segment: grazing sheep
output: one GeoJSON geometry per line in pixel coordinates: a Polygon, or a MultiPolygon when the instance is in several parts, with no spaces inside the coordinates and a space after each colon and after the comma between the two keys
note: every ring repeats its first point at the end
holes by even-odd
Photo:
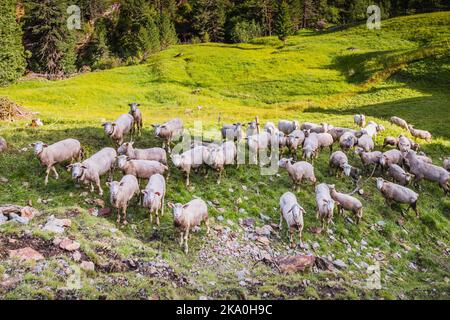
{"type": "Polygon", "coordinates": [[[278,123],[278,130],[282,132],[287,135],[288,135],[295,130],[301,129],[299,124],[298,121],[280,120],[278,123]]]}
{"type": "Polygon", "coordinates": [[[209,160],[209,151],[207,147],[203,146],[198,146],[181,154],[175,154],[171,156],[173,164],[181,171],[186,174],[186,186],[189,186],[190,182],[189,177],[190,179],[190,173],[192,169],[197,170],[205,163],[209,160]]]}
{"type": "Polygon", "coordinates": [[[256,121],[251,121],[253,122],[248,122],[248,125],[246,135],[247,137],[255,135],[259,133],[259,123],[256,121]]]}
{"type": "Polygon", "coordinates": [[[149,160],[158,161],[166,165],[167,165],[167,155],[166,151],[162,148],[157,147],[153,148],[145,149],[134,149],[134,142],[128,142],[121,145],[118,150],[118,155],[124,155],[128,156],[131,160],[149,160]]]}
{"type": "Polygon", "coordinates": [[[103,189],[101,188],[101,184],[100,177],[109,172],[109,179],[112,180],[112,175],[117,154],[114,148],[104,148],[81,163],[70,164],[67,168],[71,172],[72,178],[77,180],[85,184],[90,183],[90,191],[94,193],[94,182],[97,187],[99,191],[99,195],[102,196],[103,194],[103,189]]]}
{"type": "Polygon", "coordinates": [[[305,139],[305,135],[303,131],[301,130],[294,130],[292,133],[287,136],[286,141],[286,146],[288,147],[291,154],[294,158],[295,160],[297,157],[297,151],[300,145],[301,147],[305,139]]]}
{"type": "Polygon", "coordinates": [[[411,134],[415,139],[419,138],[420,139],[427,140],[425,141],[429,142],[432,140],[432,136],[430,132],[424,130],[414,129],[413,125],[409,125],[408,127],[411,134]]]}
{"type": "Polygon", "coordinates": [[[145,160],[132,160],[128,157],[126,155],[122,155],[117,157],[118,168],[122,171],[124,175],[133,175],[140,179],[149,179],[152,175],[157,174],[164,174],[164,172],[168,170],[167,166],[157,161],[145,160]]]}
{"type": "Polygon", "coordinates": [[[391,164],[388,168],[387,175],[391,177],[396,182],[400,184],[400,185],[407,186],[411,180],[412,176],[411,174],[404,171],[399,165],[395,164],[391,164]]]}
{"type": "Polygon", "coordinates": [[[340,137],[339,142],[340,146],[342,150],[342,151],[347,152],[351,149],[356,145],[358,140],[355,135],[351,132],[346,132],[340,137]]]}
{"type": "Polygon", "coordinates": [[[232,125],[223,125],[222,129],[221,130],[222,138],[225,140],[235,141],[239,142],[243,140],[244,139],[243,126],[240,122],[232,125]]]}
{"type": "Polygon", "coordinates": [[[394,125],[398,126],[408,131],[409,131],[408,123],[404,120],[404,119],[394,116],[390,118],[390,122],[394,125]]]}
{"type": "Polygon", "coordinates": [[[398,138],[393,137],[391,136],[387,136],[389,137],[385,137],[384,142],[382,148],[383,150],[386,146],[390,145],[391,146],[397,147],[398,143],[398,138]]]}
{"type": "Polygon", "coordinates": [[[186,255],[189,251],[188,244],[189,232],[191,228],[198,226],[203,222],[205,223],[207,229],[206,231],[208,235],[210,231],[208,213],[208,209],[206,203],[201,199],[195,199],[184,205],[179,203],[175,204],[172,203],[168,203],[168,206],[172,209],[173,213],[174,223],[174,227],[179,231],[180,241],[180,245],[182,247],[184,242],[184,251],[186,255]]]}
{"type": "Polygon", "coordinates": [[[366,126],[366,120],[365,115],[361,114],[357,115],[355,115],[354,118],[354,123],[357,125],[362,128],[366,126]]]}
{"type": "Polygon", "coordinates": [[[419,181],[423,179],[434,182],[438,182],[441,187],[444,191],[446,196],[450,191],[448,182],[450,174],[447,170],[441,167],[431,164],[424,162],[419,159],[414,151],[410,150],[405,156],[405,160],[408,165],[410,169],[410,173],[415,176],[415,182],[417,185],[419,181]]]}
{"type": "Polygon", "coordinates": [[[132,175],[125,175],[120,182],[116,181],[111,182],[107,182],[107,186],[109,187],[110,191],[110,202],[113,207],[117,209],[117,222],[119,225],[121,218],[120,211],[122,211],[123,217],[123,224],[126,225],[127,223],[127,208],[130,201],[135,195],[138,196],[140,195],[139,183],[136,177],[132,175]]]}
{"type": "Polygon", "coordinates": [[[217,182],[217,184],[220,184],[221,180],[222,173],[226,165],[230,165],[235,163],[237,155],[237,149],[235,144],[231,141],[227,141],[220,146],[216,148],[211,149],[209,155],[208,164],[214,169],[218,171],[219,175],[217,182]]]}
{"type": "Polygon", "coordinates": [[[0,153],[6,150],[7,148],[7,144],[6,140],[2,137],[0,137],[0,153]]]}
{"type": "Polygon", "coordinates": [[[433,162],[431,158],[427,156],[424,152],[421,152],[417,153],[417,158],[423,162],[431,164],[433,164],[433,162]]]}
{"type": "Polygon", "coordinates": [[[276,134],[280,131],[278,129],[273,122],[267,122],[264,127],[264,131],[269,132],[271,135],[276,134]]]}
{"type": "Polygon", "coordinates": [[[122,145],[125,135],[132,132],[134,125],[134,119],[132,115],[128,114],[122,114],[116,121],[103,123],[104,130],[107,136],[108,136],[118,145],[122,145]]]}
{"type": "Polygon", "coordinates": [[[177,118],[169,121],[161,125],[157,124],[151,125],[155,130],[155,136],[161,138],[163,141],[163,148],[167,148],[170,153],[170,146],[173,139],[177,137],[182,135],[183,131],[183,123],[181,119],[177,118]]]}
{"type": "Polygon", "coordinates": [[[366,168],[370,165],[374,165],[376,166],[375,170],[380,164],[380,160],[382,156],[382,152],[378,151],[370,152],[365,152],[362,148],[358,148],[355,150],[355,154],[359,155],[362,163],[365,168],[366,168]]]}
{"type": "Polygon", "coordinates": [[[291,245],[291,247],[296,247],[293,237],[294,230],[296,229],[298,233],[300,242],[302,246],[302,232],[304,227],[304,223],[303,216],[306,212],[298,203],[296,196],[290,192],[286,192],[281,196],[280,201],[280,218],[279,227],[280,233],[282,229],[282,225],[283,217],[286,222],[289,233],[289,237],[291,245]]]}
{"type": "Polygon", "coordinates": [[[396,164],[401,165],[403,161],[403,157],[402,152],[396,149],[392,149],[387,151],[383,153],[380,159],[380,165],[386,168],[390,165],[392,164],[396,164]]]}
{"type": "Polygon", "coordinates": [[[309,159],[310,159],[312,163],[315,157],[316,159],[318,155],[319,144],[318,135],[315,133],[307,133],[303,145],[302,152],[303,150],[302,159],[308,160],[309,159]]]}
{"type": "Polygon", "coordinates": [[[446,157],[445,159],[444,157],[443,163],[443,167],[448,171],[450,171],[450,157],[446,157]]]}
{"type": "MultiPolygon", "coordinates": [[[[382,178],[377,178],[376,181],[377,187],[380,191],[386,201],[388,206],[391,206],[392,201],[396,201],[394,202],[409,204],[409,206],[406,212],[406,214],[411,207],[416,213],[417,217],[421,217],[420,216],[417,206],[419,195],[410,189],[400,185],[386,181],[382,178]]],[[[402,210],[403,216],[405,214],[402,210]]]]}
{"type": "Polygon", "coordinates": [[[55,143],[51,145],[48,145],[42,142],[37,142],[30,145],[34,148],[35,154],[39,160],[42,166],[46,166],[46,170],[45,185],[49,184],[48,183],[48,179],[51,169],[54,173],[55,179],[59,179],[59,176],[54,166],[59,163],[67,161],[73,162],[76,161],[80,162],[84,156],[84,152],[79,141],[74,139],[67,139],[55,143]]]}
{"type": "Polygon", "coordinates": [[[309,130],[310,132],[319,133],[326,133],[334,127],[326,123],[317,124],[313,123],[306,122],[302,124],[300,128],[301,130],[305,131],[309,130]]]}
{"type": "Polygon", "coordinates": [[[356,217],[356,221],[358,225],[363,217],[363,206],[360,200],[350,195],[342,193],[336,191],[335,185],[328,185],[332,199],[336,202],[339,214],[343,214],[343,210],[351,211],[356,217]]]}
{"type": "Polygon", "coordinates": [[[289,175],[293,181],[295,189],[297,190],[299,189],[299,185],[304,179],[308,179],[312,182],[315,187],[317,180],[314,173],[314,167],[310,164],[308,162],[302,161],[292,164],[292,159],[283,158],[279,162],[279,167],[286,169],[289,175]]]}
{"type": "Polygon", "coordinates": [[[321,150],[324,148],[329,147],[330,151],[330,155],[331,154],[333,150],[333,146],[334,140],[331,134],[324,132],[326,133],[318,133],[317,136],[319,148],[321,150]]]}
{"type": "Polygon", "coordinates": [[[142,192],[143,196],[143,207],[149,210],[150,219],[150,223],[153,224],[153,213],[156,217],[156,223],[158,227],[160,225],[159,216],[159,212],[161,209],[161,216],[165,215],[164,214],[164,202],[166,190],[166,182],[164,177],[160,174],[156,174],[151,176],[148,183],[146,187],[142,192]]]}
{"type": "Polygon", "coordinates": [[[333,127],[327,132],[330,134],[331,134],[335,142],[340,140],[341,136],[346,133],[348,132],[353,134],[354,136],[356,133],[356,131],[352,129],[346,128],[337,127],[333,127]]]}
{"type": "Polygon", "coordinates": [[[331,197],[330,190],[327,184],[322,183],[317,185],[315,189],[317,210],[316,208],[316,218],[321,220],[322,225],[322,230],[332,222],[335,202],[331,197]]]}
{"type": "MultiPolygon", "coordinates": [[[[258,156],[259,156],[265,152],[266,152],[266,154],[269,149],[272,137],[271,136],[268,132],[261,132],[261,133],[247,138],[250,156],[250,163],[253,164],[257,164],[258,162],[258,156]]],[[[260,158],[260,162],[261,166],[263,164],[260,158]]]]}
{"type": "Polygon", "coordinates": [[[397,148],[402,152],[406,152],[410,150],[411,150],[412,146],[411,142],[406,136],[402,135],[400,135],[398,139],[397,148]]]}
{"type": "Polygon", "coordinates": [[[369,135],[365,134],[364,134],[358,139],[357,143],[358,147],[362,148],[365,152],[370,152],[374,149],[375,145],[373,139],[369,135]]]}
{"type": "Polygon", "coordinates": [[[329,172],[331,176],[333,174],[332,170],[334,167],[335,171],[334,174],[335,174],[337,178],[339,170],[342,173],[344,171],[344,167],[349,164],[348,163],[348,159],[346,155],[346,154],[341,151],[336,151],[330,156],[329,165],[329,172]]]}
{"type": "Polygon", "coordinates": [[[374,137],[378,134],[377,133],[384,130],[384,127],[372,121],[370,121],[367,126],[366,126],[361,130],[363,134],[366,134],[373,138],[374,137]]]}
{"type": "Polygon", "coordinates": [[[141,105],[136,103],[133,103],[129,104],[130,109],[129,114],[133,116],[134,120],[133,132],[137,132],[139,136],[143,127],[143,119],[142,114],[139,108],[137,108],[141,105]]]}

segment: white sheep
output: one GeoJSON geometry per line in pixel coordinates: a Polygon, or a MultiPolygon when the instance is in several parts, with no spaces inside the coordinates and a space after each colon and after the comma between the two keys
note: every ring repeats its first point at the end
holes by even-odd
{"type": "Polygon", "coordinates": [[[224,171],[225,166],[234,164],[236,162],[237,152],[236,144],[232,141],[228,141],[224,143],[223,142],[222,146],[217,147],[210,150],[209,155],[208,164],[214,169],[218,171],[219,175],[217,182],[219,185],[221,181],[222,172],[224,171]]]}
{"type": "MultiPolygon", "coordinates": [[[[266,153],[269,149],[271,143],[272,137],[268,132],[261,132],[261,133],[247,138],[250,156],[250,163],[253,164],[257,164],[258,162],[258,155],[259,157],[264,153],[268,154],[266,153]]],[[[260,164],[263,165],[263,164],[260,159],[260,164]]]]}
{"type": "MultiPolygon", "coordinates": [[[[400,185],[386,181],[382,178],[377,178],[376,181],[377,187],[383,196],[386,200],[388,206],[391,206],[392,201],[396,201],[394,202],[409,204],[409,206],[406,212],[411,208],[416,212],[417,217],[419,217],[419,211],[417,207],[417,204],[419,196],[417,193],[410,189],[400,185]]],[[[402,210],[402,214],[406,214],[403,212],[402,210]]]]}
{"type": "Polygon", "coordinates": [[[396,116],[394,116],[390,118],[390,122],[394,125],[398,126],[408,131],[409,131],[408,122],[403,119],[396,116]]]}
{"type": "Polygon", "coordinates": [[[287,135],[288,135],[295,130],[301,129],[298,121],[294,120],[295,121],[285,120],[280,120],[278,123],[278,130],[282,132],[287,135]]]}
{"type": "Polygon", "coordinates": [[[343,214],[343,210],[351,211],[356,217],[356,221],[358,225],[363,217],[363,206],[360,200],[348,194],[340,193],[336,191],[335,185],[328,185],[330,192],[331,198],[336,202],[339,214],[343,214]]]}
{"type": "Polygon", "coordinates": [[[195,199],[184,205],[179,203],[175,204],[169,202],[168,206],[172,209],[174,222],[174,227],[179,231],[180,241],[180,246],[183,246],[184,242],[184,251],[186,255],[189,251],[188,242],[190,229],[194,227],[199,226],[203,221],[206,226],[206,232],[208,236],[210,229],[209,224],[208,209],[206,203],[201,199],[195,199]]]}
{"type": "Polygon", "coordinates": [[[0,137],[0,153],[6,150],[7,148],[7,144],[6,140],[2,137],[0,137]]]}
{"type": "Polygon", "coordinates": [[[306,132],[306,137],[304,141],[302,151],[303,151],[302,158],[302,159],[307,160],[311,159],[311,163],[318,156],[319,142],[317,133],[312,133],[306,132]]]}
{"type": "Polygon", "coordinates": [[[150,222],[152,225],[153,221],[153,213],[156,217],[156,223],[158,227],[160,224],[159,215],[159,211],[161,211],[161,216],[164,216],[164,202],[166,191],[166,182],[164,177],[160,174],[156,174],[151,176],[148,183],[146,187],[142,192],[143,196],[143,207],[149,209],[150,222]]]}
{"type": "Polygon", "coordinates": [[[107,136],[108,136],[118,145],[122,145],[125,135],[132,132],[134,125],[134,119],[132,115],[128,114],[122,114],[116,121],[103,123],[104,130],[107,136]]]}
{"type": "Polygon", "coordinates": [[[362,128],[366,126],[366,119],[365,115],[361,114],[359,114],[354,116],[354,123],[360,127],[362,128]]]}
{"type": "Polygon", "coordinates": [[[137,108],[141,105],[137,103],[130,103],[129,105],[130,109],[129,114],[133,116],[134,120],[133,132],[137,132],[139,136],[143,127],[143,119],[142,114],[139,108],[137,108]]]}
{"type": "Polygon", "coordinates": [[[157,147],[153,148],[144,149],[140,149],[134,148],[134,142],[128,142],[121,145],[118,150],[118,155],[124,155],[128,156],[131,160],[149,160],[158,161],[163,164],[167,165],[167,154],[165,149],[157,147]]]}
{"type": "Polygon", "coordinates": [[[292,165],[292,159],[282,158],[284,159],[280,159],[279,164],[280,167],[286,169],[294,184],[294,186],[298,191],[299,185],[302,181],[306,179],[311,181],[315,187],[317,180],[314,173],[314,167],[310,163],[303,161],[297,162],[292,165]]]}
{"type": "Polygon", "coordinates": [[[255,135],[259,133],[259,124],[256,120],[254,121],[248,122],[247,127],[246,135],[247,137],[255,135]]]}
{"type": "Polygon", "coordinates": [[[132,160],[128,157],[124,155],[117,157],[118,168],[126,175],[133,175],[140,179],[149,179],[152,175],[157,174],[164,174],[168,170],[167,166],[157,161],[145,160],[132,160]]]}
{"type": "Polygon", "coordinates": [[[109,187],[110,191],[110,201],[113,207],[117,209],[117,223],[119,224],[121,220],[121,216],[120,212],[122,211],[123,219],[123,224],[126,225],[127,223],[127,208],[131,199],[135,196],[139,197],[140,193],[139,185],[138,181],[136,177],[132,175],[124,175],[120,182],[116,181],[111,182],[107,182],[107,186],[109,187]]]}
{"type": "Polygon", "coordinates": [[[375,121],[370,121],[367,126],[366,126],[361,130],[363,134],[366,134],[373,138],[374,137],[378,134],[377,133],[384,130],[384,127],[374,122],[375,121]]]}
{"type": "Polygon", "coordinates": [[[345,152],[349,151],[351,149],[356,145],[358,140],[355,135],[351,132],[346,132],[342,134],[339,140],[339,142],[341,149],[345,152]]]}
{"type": "Polygon", "coordinates": [[[394,181],[404,186],[406,186],[410,183],[412,176],[411,174],[404,171],[399,165],[395,164],[390,164],[388,168],[387,175],[391,177],[394,181]]]}
{"type": "Polygon", "coordinates": [[[402,152],[396,149],[392,149],[387,151],[383,153],[380,159],[380,165],[381,165],[386,168],[391,164],[396,164],[401,165],[403,161],[403,157],[402,152]]]}
{"type": "Polygon", "coordinates": [[[173,163],[178,169],[186,174],[186,186],[189,186],[190,182],[190,173],[192,169],[197,170],[204,164],[208,162],[209,156],[209,151],[207,147],[203,146],[198,146],[185,152],[181,154],[173,154],[171,157],[173,163]]]}
{"type": "Polygon", "coordinates": [[[344,172],[344,168],[347,168],[348,163],[348,159],[346,155],[346,154],[341,151],[336,151],[330,156],[329,165],[329,172],[331,176],[333,174],[332,169],[335,169],[334,175],[338,176],[338,172],[340,171],[341,173],[344,172]]]}
{"type": "Polygon", "coordinates": [[[153,124],[152,126],[155,130],[155,136],[161,138],[163,141],[163,148],[167,148],[170,153],[171,148],[170,146],[174,138],[181,136],[183,132],[183,122],[180,118],[175,118],[161,125],[159,124],[153,124]]]}
{"type": "Polygon", "coordinates": [[[316,201],[316,218],[320,220],[322,224],[322,230],[331,223],[333,218],[334,209],[335,201],[331,197],[330,190],[327,184],[323,183],[317,185],[315,189],[316,201]]]}
{"type": "Polygon", "coordinates": [[[319,133],[326,133],[330,131],[330,130],[334,127],[326,123],[317,124],[313,123],[305,122],[304,124],[303,122],[300,128],[301,130],[305,131],[309,130],[310,132],[319,133]]]}
{"type": "Polygon", "coordinates": [[[223,125],[221,130],[222,138],[225,140],[235,141],[239,142],[243,140],[244,139],[243,126],[241,123],[234,123],[236,124],[228,125],[223,125]]]}
{"type": "Polygon", "coordinates": [[[354,136],[356,133],[356,131],[352,129],[346,128],[336,127],[334,127],[329,130],[328,131],[329,134],[331,134],[335,142],[340,140],[341,136],[346,133],[348,132],[353,134],[354,136]]]}
{"type": "Polygon", "coordinates": [[[431,133],[425,130],[414,129],[413,125],[409,125],[408,127],[411,134],[415,139],[419,138],[420,139],[427,140],[425,141],[429,142],[432,140],[432,136],[431,133]]]}
{"type": "Polygon", "coordinates": [[[297,151],[300,145],[301,147],[305,139],[305,135],[303,131],[301,130],[294,130],[293,132],[289,134],[286,138],[286,145],[291,153],[291,155],[296,159],[297,155],[297,151]]]}
{"type": "Polygon", "coordinates": [[[367,167],[371,165],[375,165],[375,170],[380,164],[380,160],[382,156],[382,152],[378,151],[368,152],[364,152],[363,148],[358,148],[355,150],[355,154],[359,155],[362,163],[365,169],[367,169],[367,167]]]}
{"type": "Polygon", "coordinates": [[[76,161],[80,162],[84,156],[84,152],[79,141],[74,139],[66,139],[55,143],[51,145],[46,144],[40,141],[32,144],[31,145],[34,149],[35,154],[39,160],[42,166],[46,166],[46,170],[45,185],[49,184],[48,183],[48,179],[51,169],[54,173],[55,179],[59,179],[59,176],[55,168],[55,165],[62,162],[69,161],[72,163],[76,161]]]}
{"type": "Polygon", "coordinates": [[[286,192],[281,196],[280,201],[280,218],[279,227],[280,233],[282,229],[282,225],[283,217],[286,222],[291,246],[291,247],[295,247],[295,243],[293,237],[294,230],[297,230],[301,246],[302,246],[302,233],[304,226],[304,221],[303,216],[307,212],[298,203],[296,196],[290,192],[286,192]]]}
{"type": "Polygon", "coordinates": [[[264,131],[269,132],[271,135],[276,134],[280,131],[278,129],[273,122],[267,122],[264,127],[264,131]]]}
{"type": "Polygon", "coordinates": [[[334,140],[331,134],[325,132],[323,133],[318,133],[317,136],[319,147],[320,150],[327,147],[330,149],[330,154],[331,154],[333,150],[333,146],[334,140]]]}
{"type": "Polygon", "coordinates": [[[374,141],[373,141],[372,137],[367,134],[363,134],[359,139],[358,137],[357,145],[361,148],[366,152],[371,152],[375,147],[374,141]]]}
{"type": "Polygon", "coordinates": [[[445,157],[443,161],[443,167],[448,171],[450,171],[450,157],[445,157]]]}

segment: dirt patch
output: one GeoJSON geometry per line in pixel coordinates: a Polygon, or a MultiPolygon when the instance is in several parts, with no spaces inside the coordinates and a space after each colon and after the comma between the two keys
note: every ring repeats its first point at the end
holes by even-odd
{"type": "Polygon", "coordinates": [[[96,247],[96,253],[101,256],[104,257],[106,262],[102,263],[97,263],[97,270],[102,272],[109,273],[130,271],[130,265],[117,254],[107,247],[96,247]]]}
{"type": "Polygon", "coordinates": [[[47,258],[62,254],[65,252],[58,247],[53,245],[52,241],[47,241],[40,238],[29,236],[17,237],[19,236],[0,236],[0,258],[4,259],[9,257],[9,250],[15,250],[20,249],[25,247],[29,247],[37,251],[47,258]]]}

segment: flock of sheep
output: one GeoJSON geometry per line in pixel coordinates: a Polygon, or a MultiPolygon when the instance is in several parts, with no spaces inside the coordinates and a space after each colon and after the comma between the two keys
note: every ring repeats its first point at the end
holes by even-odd
{"type": "MultiPolygon", "coordinates": [[[[393,202],[408,204],[419,216],[417,205],[419,194],[407,187],[413,176],[416,184],[423,179],[439,183],[446,195],[449,191],[449,157],[445,158],[443,167],[433,165],[431,159],[422,153],[417,153],[419,145],[405,136],[385,138],[383,148],[389,145],[396,147],[385,152],[375,151],[374,138],[378,132],[384,130],[383,126],[371,121],[367,125],[365,115],[355,115],[354,120],[360,130],[332,126],[328,124],[300,123],[294,121],[280,120],[277,126],[269,121],[260,131],[258,120],[244,124],[223,125],[221,132],[225,142],[221,144],[209,143],[194,144],[190,150],[180,154],[171,154],[171,159],[174,166],[186,174],[186,185],[189,185],[189,177],[191,170],[197,171],[201,168],[211,168],[219,173],[218,184],[225,166],[237,164],[237,146],[246,141],[250,154],[250,160],[256,163],[261,152],[268,152],[275,143],[280,153],[287,152],[293,157],[280,159],[278,165],[287,171],[296,188],[305,180],[309,180],[315,187],[317,217],[325,228],[332,221],[334,209],[351,211],[359,222],[363,215],[363,205],[354,195],[360,188],[359,184],[363,173],[370,174],[370,167],[373,166],[372,177],[376,170],[381,170],[380,174],[389,177],[393,183],[379,177],[375,179],[377,187],[389,205],[393,202]],[[353,178],[358,185],[357,189],[350,194],[339,193],[333,184],[317,183],[314,171],[314,160],[324,147],[330,149],[329,174],[344,175],[353,178]],[[352,149],[360,157],[363,167],[362,172],[349,164],[347,154],[352,149]],[[297,161],[297,151],[301,151],[303,161],[297,161]],[[334,144],[339,144],[341,150],[333,152],[334,144]],[[247,127],[246,133],[242,127],[247,127]]],[[[119,149],[105,148],[82,162],[84,154],[81,144],[76,139],[68,139],[49,145],[39,141],[33,144],[35,154],[46,169],[46,185],[51,170],[58,179],[55,165],[66,161],[72,161],[67,168],[71,173],[72,178],[80,183],[90,184],[92,193],[97,186],[100,195],[104,195],[100,179],[104,175],[109,174],[110,203],[118,212],[117,222],[126,224],[127,205],[136,196],[149,211],[151,222],[156,216],[156,223],[159,227],[159,216],[164,214],[164,202],[169,171],[166,149],[169,153],[172,140],[183,133],[183,122],[178,118],[161,125],[153,125],[156,136],[163,140],[163,148],[135,149],[132,142],[123,143],[126,134],[140,133],[142,126],[142,115],[137,104],[130,104],[130,113],[121,115],[116,121],[102,124],[105,132],[116,144],[119,149]],[[111,181],[113,170],[117,167],[123,172],[123,178],[119,181],[111,181]],[[139,179],[145,179],[148,183],[144,190],[140,190],[139,179]]],[[[208,210],[205,201],[196,198],[185,205],[168,203],[173,213],[174,225],[179,232],[180,244],[187,254],[189,232],[192,227],[205,223],[209,233],[208,210]]],[[[280,197],[280,231],[284,219],[289,229],[291,246],[296,246],[292,235],[297,231],[301,243],[304,211],[293,193],[287,192],[280,197]]],[[[390,122],[410,132],[413,137],[430,141],[432,137],[429,132],[415,129],[405,121],[397,117],[392,117],[390,122]]]]}

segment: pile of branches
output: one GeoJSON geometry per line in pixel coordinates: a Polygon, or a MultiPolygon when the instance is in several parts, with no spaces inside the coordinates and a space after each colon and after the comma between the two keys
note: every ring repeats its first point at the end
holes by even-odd
{"type": "Polygon", "coordinates": [[[4,97],[0,97],[0,121],[6,121],[4,120],[12,121],[16,119],[22,119],[27,118],[33,115],[31,112],[11,101],[8,98],[4,97]]]}

